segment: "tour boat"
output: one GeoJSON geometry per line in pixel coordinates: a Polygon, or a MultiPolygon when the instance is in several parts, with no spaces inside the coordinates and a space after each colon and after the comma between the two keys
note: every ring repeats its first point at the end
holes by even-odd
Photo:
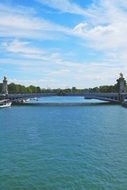
{"type": "Polygon", "coordinates": [[[12,103],[10,100],[6,99],[4,100],[0,100],[0,108],[10,107],[12,103]]]}

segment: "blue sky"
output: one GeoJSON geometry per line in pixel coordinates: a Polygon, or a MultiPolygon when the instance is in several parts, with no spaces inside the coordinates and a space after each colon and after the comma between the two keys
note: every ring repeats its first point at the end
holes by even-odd
{"type": "Polygon", "coordinates": [[[127,78],[127,21],[127,2],[123,0],[47,0],[2,0],[0,2],[0,64],[1,80],[4,75],[8,76],[9,82],[20,83],[26,85],[32,84],[50,88],[66,88],[75,86],[78,88],[84,88],[97,86],[105,84],[114,84],[117,77],[121,71],[127,78]]]}

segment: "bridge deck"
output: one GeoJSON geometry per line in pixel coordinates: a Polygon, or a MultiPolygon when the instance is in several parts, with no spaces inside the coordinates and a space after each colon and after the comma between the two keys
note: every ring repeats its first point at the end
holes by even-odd
{"type": "MultiPolygon", "coordinates": [[[[82,96],[86,98],[87,99],[95,99],[111,102],[117,103],[122,101],[127,98],[127,93],[120,93],[122,94],[116,93],[69,93],[65,95],[68,96],[82,96]]],[[[38,97],[53,96],[57,96],[57,94],[55,93],[35,93],[33,94],[9,94],[5,96],[1,95],[1,97],[4,97],[9,99],[13,101],[15,100],[24,99],[38,97]]]]}

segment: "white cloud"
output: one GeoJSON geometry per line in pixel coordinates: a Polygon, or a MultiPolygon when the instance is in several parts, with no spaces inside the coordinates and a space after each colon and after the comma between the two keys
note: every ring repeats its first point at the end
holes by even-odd
{"type": "Polygon", "coordinates": [[[41,48],[34,47],[36,46],[32,43],[28,41],[23,41],[16,39],[13,40],[5,41],[0,44],[1,50],[2,51],[7,54],[12,54],[9,56],[17,57],[17,56],[21,58],[19,59],[23,59],[26,58],[28,60],[32,60],[36,61],[36,60],[40,61],[44,61],[46,62],[50,61],[57,63],[61,61],[61,59],[58,52],[48,51],[45,50],[40,47],[41,48]]]}
{"type": "Polygon", "coordinates": [[[17,54],[28,55],[32,55],[34,54],[39,55],[43,52],[38,49],[33,48],[31,47],[29,42],[16,40],[14,40],[10,42],[4,42],[1,44],[3,48],[7,51],[11,53],[17,54]]]}
{"type": "Polygon", "coordinates": [[[69,0],[35,0],[50,7],[60,11],[61,12],[66,13],[64,12],[69,13],[85,16],[85,15],[89,15],[90,17],[90,12],[89,14],[86,10],[85,12],[85,9],[81,7],[77,4],[72,2],[69,0]]]}
{"type": "Polygon", "coordinates": [[[83,22],[76,25],[73,30],[74,34],[82,38],[87,41],[90,46],[98,50],[107,50],[111,51],[111,49],[115,50],[127,47],[127,23],[126,21],[127,17],[127,13],[126,8],[127,10],[127,4],[125,4],[125,1],[121,0],[115,0],[117,1],[111,0],[107,0],[105,1],[99,0],[97,5],[95,5],[88,9],[88,11],[95,15],[96,19],[97,20],[95,20],[91,18],[87,18],[87,22],[84,21],[84,24],[83,22]],[[123,8],[122,4],[123,5],[125,6],[123,8]]]}
{"type": "Polygon", "coordinates": [[[12,64],[20,74],[20,76],[24,75],[24,80],[16,79],[20,82],[28,85],[33,83],[41,86],[42,87],[63,87],[67,86],[71,87],[73,86],[82,87],[91,87],[106,84],[113,84],[118,73],[124,70],[123,74],[127,74],[127,53],[126,55],[127,47],[127,22],[126,24],[127,13],[125,9],[127,9],[127,3],[122,0],[108,0],[104,1],[100,0],[95,4],[91,6],[86,10],[85,10],[74,4],[65,4],[71,2],[66,0],[64,5],[63,1],[53,1],[48,0],[44,2],[51,3],[51,6],[63,12],[67,12],[84,15],[84,22],[83,20],[74,27],[73,31],[69,28],[64,27],[45,20],[36,16],[36,12],[31,10],[23,14],[22,8],[16,9],[7,7],[6,9],[0,7],[0,36],[15,37],[15,40],[6,40],[1,43],[1,49],[9,58],[1,58],[0,61],[1,66],[4,64],[12,64]],[[101,51],[105,56],[101,58],[101,62],[91,61],[91,57],[88,61],[83,60],[78,62],[65,58],[65,49],[62,49],[63,55],[56,51],[51,51],[38,47],[38,48],[29,41],[29,39],[43,39],[57,38],[62,35],[69,35],[80,39],[79,42],[85,43],[85,48],[89,47],[92,49],[97,50],[101,55],[101,51]],[[34,80],[37,76],[38,80],[34,80]],[[26,80],[31,77],[31,80],[26,80]]]}
{"type": "MultiPolygon", "coordinates": [[[[80,63],[66,60],[62,56],[55,56],[57,57],[47,55],[48,62],[46,62],[42,60],[36,60],[36,63],[34,60],[20,59],[2,59],[0,60],[0,64],[7,64],[12,65],[17,68],[15,69],[18,73],[17,80],[23,84],[28,85],[33,83],[34,85],[38,85],[42,87],[46,87],[48,86],[54,88],[62,87],[62,88],[75,86],[81,88],[92,87],[105,84],[114,84],[118,73],[121,72],[121,67],[124,68],[124,73],[125,75],[127,71],[127,67],[125,67],[121,64],[117,65],[112,65],[112,64],[109,60],[101,63],[102,64],[95,62],[85,62],[85,61],[80,63]],[[23,72],[24,77],[19,78],[21,77],[23,72]]],[[[15,74],[14,72],[14,76],[15,78],[15,74]]]]}
{"type": "Polygon", "coordinates": [[[69,28],[64,27],[60,25],[53,23],[37,16],[36,12],[30,9],[27,9],[19,7],[13,8],[14,7],[5,6],[0,4],[0,36],[3,37],[17,37],[31,39],[56,39],[65,34],[68,34],[69,32],[69,28]]]}
{"type": "Polygon", "coordinates": [[[114,24],[105,26],[101,25],[97,25],[97,26],[91,28],[88,24],[80,23],[73,30],[75,34],[82,38],[83,38],[89,42],[90,47],[97,48],[95,49],[102,50],[117,49],[123,47],[121,48],[126,47],[127,39],[127,38],[124,38],[127,31],[127,29],[125,25],[123,24],[122,26],[118,24],[116,25],[114,24]]]}
{"type": "MultiPolygon", "coordinates": [[[[114,73],[115,71],[115,67],[118,68],[119,66],[118,72],[121,72],[120,71],[126,74],[127,68],[127,21],[126,23],[127,17],[127,2],[124,1],[126,0],[108,0],[104,1],[102,0],[98,0],[100,1],[95,1],[96,3],[90,7],[89,6],[88,12],[95,15],[96,20],[91,17],[87,17],[87,19],[84,19],[84,22],[78,23],[73,29],[73,34],[77,36],[82,39],[82,43],[85,48],[89,47],[102,55],[103,53],[102,63],[106,58],[107,62],[107,66],[106,70],[108,70],[109,66],[109,64],[114,65],[114,71],[112,70],[108,72],[108,76],[114,73]]],[[[100,69],[101,67],[101,62],[100,64],[100,69]]]]}
{"type": "Polygon", "coordinates": [[[117,65],[110,59],[114,56],[114,60],[118,58],[111,54],[109,54],[107,60],[103,60],[101,63],[94,61],[96,62],[88,61],[90,62],[84,61],[79,62],[71,61],[67,59],[65,54],[61,54],[55,51],[47,51],[43,49],[39,48],[32,47],[30,41],[22,41],[16,39],[16,40],[4,42],[2,43],[1,52],[3,47],[5,53],[6,51],[10,58],[0,59],[0,65],[13,65],[18,76],[25,76],[22,80],[17,78],[17,80],[23,84],[27,85],[32,84],[37,85],[37,81],[41,87],[45,87],[49,86],[53,88],[54,87],[60,87],[65,88],[66,86],[70,87],[75,86],[83,88],[96,86],[104,84],[110,84],[114,83],[115,75],[121,72],[121,68],[124,68],[124,72],[126,73],[127,69],[123,63],[117,65]],[[27,79],[32,77],[32,80],[27,79]],[[36,76],[38,78],[35,81],[36,76]]]}

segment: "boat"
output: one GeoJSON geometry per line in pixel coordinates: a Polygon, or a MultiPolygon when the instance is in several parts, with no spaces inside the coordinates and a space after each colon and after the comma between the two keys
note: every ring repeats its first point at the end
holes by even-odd
{"type": "Polygon", "coordinates": [[[0,108],[10,107],[12,103],[10,100],[6,99],[2,100],[0,100],[0,108]]]}
{"type": "Polygon", "coordinates": [[[30,98],[29,98],[24,101],[26,102],[30,102],[30,98]]]}
{"type": "Polygon", "coordinates": [[[38,101],[38,99],[39,98],[35,97],[31,99],[34,101],[38,101]]]}
{"type": "Polygon", "coordinates": [[[126,99],[122,102],[122,106],[126,108],[127,108],[127,99],[126,99]]]}

